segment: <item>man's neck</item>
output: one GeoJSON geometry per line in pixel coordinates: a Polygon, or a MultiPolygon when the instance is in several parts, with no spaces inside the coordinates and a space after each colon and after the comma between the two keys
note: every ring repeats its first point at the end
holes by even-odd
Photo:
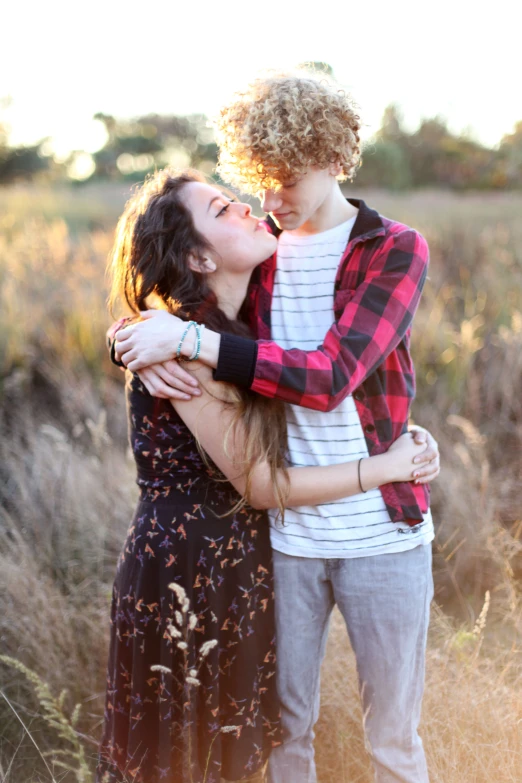
{"type": "Polygon", "coordinates": [[[345,199],[337,182],[335,184],[325,200],[312,216],[304,223],[299,227],[288,232],[295,236],[306,236],[321,233],[329,230],[349,220],[357,214],[358,210],[345,199]]]}

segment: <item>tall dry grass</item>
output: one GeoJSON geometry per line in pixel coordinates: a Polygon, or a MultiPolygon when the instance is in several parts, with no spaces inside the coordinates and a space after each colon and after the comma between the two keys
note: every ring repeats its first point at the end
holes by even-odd
{"type": "MultiPolygon", "coordinates": [[[[432,783],[513,783],[522,779],[522,696],[519,685],[522,672],[520,649],[511,637],[502,638],[507,628],[504,618],[487,618],[483,629],[465,629],[435,607],[433,611],[427,659],[426,687],[421,728],[432,783]]],[[[340,613],[335,612],[323,672],[321,714],[317,730],[318,767],[323,781],[339,781],[343,783],[372,783],[370,758],[365,748],[354,658],[346,643],[346,633],[340,613]]]]}
{"type": "MultiPolygon", "coordinates": [[[[79,731],[92,767],[102,716],[109,597],[115,562],[136,495],[127,448],[120,372],[108,363],[103,343],[106,325],[104,268],[113,226],[125,196],[118,188],[54,192],[27,188],[0,192],[0,649],[36,671],[56,694],[67,686],[69,707],[82,703],[79,731]]],[[[520,478],[522,474],[522,252],[521,197],[424,194],[393,196],[375,192],[364,197],[386,213],[422,229],[433,251],[430,276],[416,321],[413,348],[418,374],[418,398],[414,410],[415,419],[431,429],[439,440],[445,469],[434,488],[436,603],[430,641],[423,732],[434,782],[513,783],[522,779],[521,743],[522,699],[517,682],[521,675],[522,581],[520,478]],[[491,597],[485,628],[475,629],[487,590],[491,597]]],[[[335,616],[323,673],[323,703],[317,741],[319,769],[323,781],[371,781],[361,727],[354,664],[339,617],[335,616]]],[[[0,773],[8,783],[34,783],[51,779],[39,753],[61,748],[60,740],[44,721],[33,691],[22,677],[5,665],[0,670],[0,773]]],[[[73,781],[73,774],[54,769],[55,780],[73,781]]]]}

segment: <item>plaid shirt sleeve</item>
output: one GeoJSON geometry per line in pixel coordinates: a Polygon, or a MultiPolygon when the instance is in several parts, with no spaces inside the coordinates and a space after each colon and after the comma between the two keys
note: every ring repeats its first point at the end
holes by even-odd
{"type": "Polygon", "coordinates": [[[296,349],[284,350],[272,341],[258,341],[252,389],[261,394],[305,407],[325,411],[333,410],[368,377],[399,344],[410,328],[426,277],[429,255],[426,240],[416,231],[403,227],[398,233],[388,234],[380,250],[370,259],[363,282],[354,290],[340,290],[337,295],[336,306],[342,305],[342,312],[325,337],[323,344],[317,350],[308,352],[296,349]]]}

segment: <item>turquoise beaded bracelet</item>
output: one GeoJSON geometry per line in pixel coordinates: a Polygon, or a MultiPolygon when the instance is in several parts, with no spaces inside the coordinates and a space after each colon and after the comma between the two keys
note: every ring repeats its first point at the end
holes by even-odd
{"type": "Polygon", "coordinates": [[[189,361],[194,361],[198,359],[200,355],[201,347],[201,334],[205,327],[204,325],[196,324],[195,328],[196,330],[196,336],[194,348],[192,353],[190,357],[189,356],[189,361]]]}
{"type": "Polygon", "coordinates": [[[183,333],[177,348],[176,353],[176,358],[181,360],[181,351],[183,343],[191,327],[195,327],[197,335],[197,330],[198,324],[194,321],[189,321],[183,333]]]}

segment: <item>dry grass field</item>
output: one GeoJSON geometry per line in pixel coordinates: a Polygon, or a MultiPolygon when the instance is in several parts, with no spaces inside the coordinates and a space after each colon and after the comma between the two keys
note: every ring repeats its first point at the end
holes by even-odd
{"type": "MultiPolygon", "coordinates": [[[[21,672],[6,664],[0,665],[0,778],[7,783],[89,782],[102,718],[110,591],[116,559],[136,495],[132,464],[127,453],[122,374],[109,364],[103,343],[107,325],[105,267],[115,222],[126,198],[123,185],[49,191],[31,187],[0,191],[0,650],[40,676],[57,698],[64,688],[63,709],[68,715],[81,703],[74,744],[66,730],[45,720],[45,703],[21,672]],[[57,750],[72,750],[77,756],[56,756],[57,750]],[[56,765],[66,759],[77,772],[56,765]]],[[[522,195],[419,193],[395,195],[378,192],[363,194],[367,202],[423,231],[431,246],[431,271],[414,329],[413,351],[417,369],[418,395],[413,414],[416,421],[430,428],[439,441],[444,470],[433,489],[433,507],[437,528],[434,553],[436,591],[427,667],[427,684],[422,729],[433,783],[520,783],[522,769],[522,385],[522,195]]],[[[316,740],[321,783],[369,783],[372,779],[362,733],[354,664],[340,616],[335,613],[323,672],[322,707],[316,740]]]]}

